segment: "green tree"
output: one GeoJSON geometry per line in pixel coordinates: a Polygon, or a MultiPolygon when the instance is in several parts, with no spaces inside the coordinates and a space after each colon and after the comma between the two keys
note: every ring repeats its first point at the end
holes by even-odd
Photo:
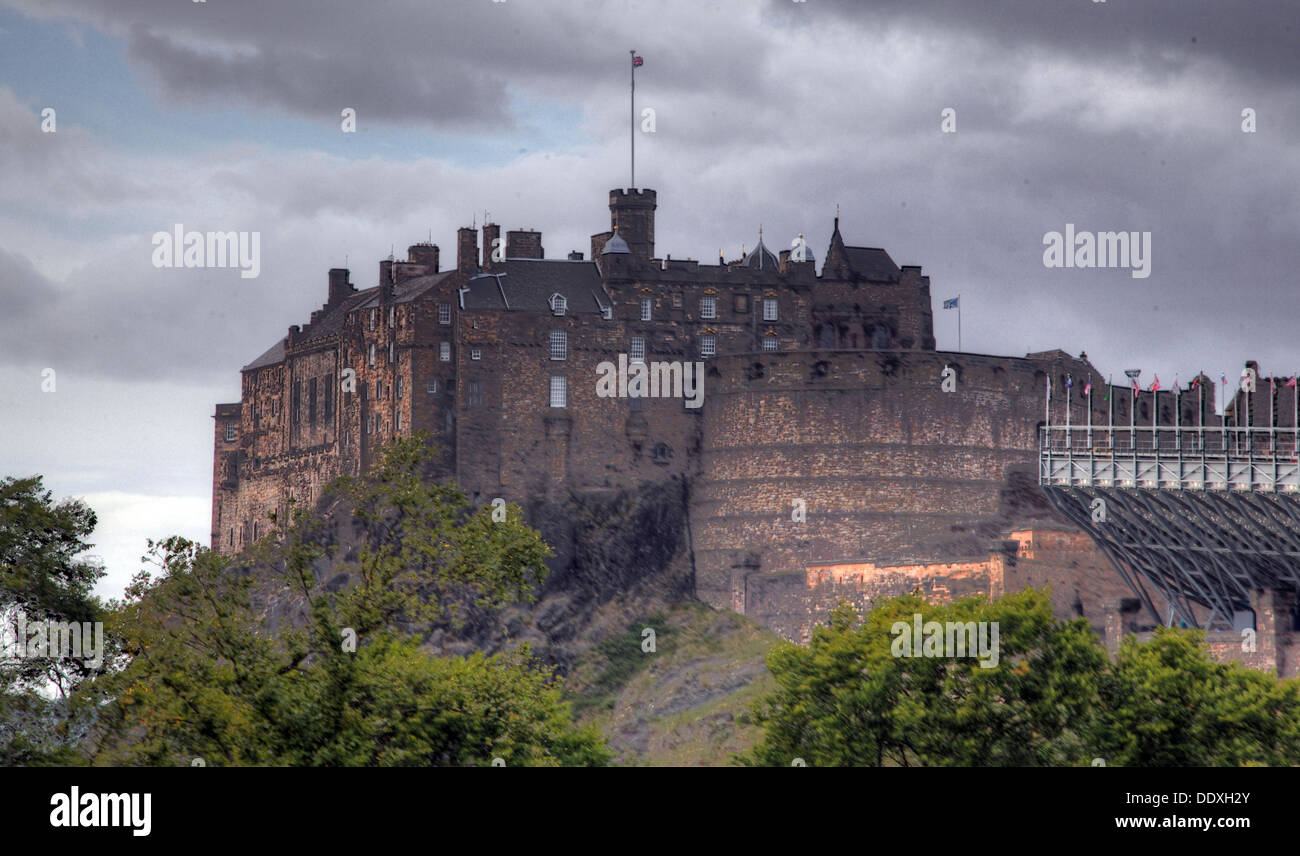
{"type": "Polygon", "coordinates": [[[511,506],[501,522],[491,521],[491,507],[473,511],[460,492],[427,479],[431,456],[426,437],[416,437],[390,445],[371,476],[341,479],[330,489],[331,515],[301,513],[274,538],[267,538],[238,563],[179,538],[150,545],[161,576],[140,575],[110,618],[132,661],[122,672],[96,682],[94,690],[104,698],[96,764],[189,764],[194,757],[213,765],[381,765],[486,764],[500,756],[510,765],[603,764],[611,757],[595,730],[576,730],[551,672],[534,661],[526,648],[491,657],[437,658],[418,648],[418,636],[435,622],[463,620],[468,610],[492,611],[509,601],[531,599],[531,587],[543,578],[549,549],[511,506]],[[332,537],[330,519],[353,524],[332,537]],[[331,583],[340,573],[348,576],[341,587],[331,583]],[[329,582],[317,576],[328,567],[329,582]]]}
{"type": "MultiPolygon", "coordinates": [[[[94,622],[102,619],[102,606],[91,590],[104,571],[101,566],[83,557],[96,522],[94,511],[76,499],[55,503],[40,476],[0,479],[0,615],[13,620],[20,611],[31,620],[94,622]]],[[[28,765],[71,762],[76,756],[75,745],[84,731],[87,719],[68,703],[68,694],[91,673],[81,660],[41,657],[0,661],[0,765],[28,765]]],[[[6,637],[0,645],[9,646],[18,640],[6,637]]]]}
{"type": "Polygon", "coordinates": [[[1156,766],[1237,766],[1249,764],[1300,765],[1300,682],[1280,679],[1237,663],[1218,663],[1209,659],[1202,631],[1179,631],[1161,627],[1150,641],[1140,644],[1134,636],[1125,639],[1101,686],[1103,716],[1097,727],[1100,755],[1111,765],[1156,766]]]}
{"type": "Polygon", "coordinates": [[[1300,764],[1300,682],[1209,659],[1201,632],[1161,629],[1148,643],[1129,636],[1112,663],[1084,620],[1056,621],[1045,593],[1027,590],[993,601],[975,597],[947,605],[931,605],[915,595],[880,603],[861,624],[848,606],[835,611],[829,626],[816,629],[807,648],[786,643],[772,649],[767,662],[778,688],[755,706],[757,720],[766,727],[763,738],[740,763],[789,766],[796,757],[811,765],[952,765],[971,766],[1082,765],[1099,756],[1109,765],[1181,766],[1186,765],[1300,764]],[[996,668],[982,668],[974,657],[894,656],[895,622],[907,625],[918,612],[926,622],[998,622],[1000,651],[996,668]]]}

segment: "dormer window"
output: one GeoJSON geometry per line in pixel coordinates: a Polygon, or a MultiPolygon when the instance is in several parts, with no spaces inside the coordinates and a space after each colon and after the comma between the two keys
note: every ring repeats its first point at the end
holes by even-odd
{"type": "Polygon", "coordinates": [[[552,295],[549,301],[550,308],[554,315],[559,316],[565,315],[567,307],[567,299],[562,295],[557,293],[552,295]]]}

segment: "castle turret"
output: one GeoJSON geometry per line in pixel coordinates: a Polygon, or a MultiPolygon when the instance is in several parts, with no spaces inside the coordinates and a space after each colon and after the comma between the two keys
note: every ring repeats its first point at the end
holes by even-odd
{"type": "Polygon", "coordinates": [[[654,225],[657,195],[653,189],[610,190],[611,231],[616,231],[627,243],[634,261],[644,261],[654,258],[654,225]]]}

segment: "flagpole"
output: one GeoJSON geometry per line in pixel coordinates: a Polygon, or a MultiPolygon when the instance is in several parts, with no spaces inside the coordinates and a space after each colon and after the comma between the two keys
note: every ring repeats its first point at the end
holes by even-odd
{"type": "Polygon", "coordinates": [[[1090,452],[1093,445],[1091,415],[1091,377],[1089,376],[1086,389],[1087,393],[1087,442],[1090,452]]]}
{"type": "Polygon", "coordinates": [[[635,88],[635,50],[630,50],[631,85],[630,94],[630,129],[631,151],[631,188],[636,189],[635,176],[635,108],[634,104],[635,88]]]}
{"type": "Polygon", "coordinates": [[[959,293],[957,302],[958,314],[958,322],[959,344],[958,351],[962,353],[962,347],[961,343],[962,339],[961,334],[961,314],[962,308],[960,302],[960,293],[959,293]]]}
{"type": "Polygon", "coordinates": [[[1114,448],[1113,437],[1113,408],[1115,395],[1113,385],[1113,374],[1108,377],[1108,388],[1107,392],[1108,408],[1108,444],[1112,452],[1114,448]]]}

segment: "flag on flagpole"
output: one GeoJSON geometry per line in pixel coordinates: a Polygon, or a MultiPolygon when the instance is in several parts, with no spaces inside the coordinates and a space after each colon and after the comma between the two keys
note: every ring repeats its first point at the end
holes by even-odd
{"type": "Polygon", "coordinates": [[[1084,395],[1089,395],[1091,388],[1091,382],[1090,377],[1085,386],[1084,391],[1084,395]]]}
{"type": "Polygon", "coordinates": [[[959,297],[955,298],[944,300],[942,308],[945,309],[959,308],[959,297]]]}
{"type": "Polygon", "coordinates": [[[1132,382],[1132,389],[1133,397],[1137,398],[1139,394],[1139,386],[1135,377],[1132,382]]]}
{"type": "Polygon", "coordinates": [[[1189,390],[1198,388],[1201,380],[1201,374],[1198,373],[1197,377],[1193,380],[1189,386],[1189,390]]]}
{"type": "Polygon", "coordinates": [[[1160,383],[1157,375],[1155,375],[1153,383],[1150,391],[1157,392],[1160,388],[1160,383]]]}
{"type": "Polygon", "coordinates": [[[637,55],[633,55],[633,67],[641,67],[643,64],[643,58],[637,55]]]}
{"type": "Polygon", "coordinates": [[[1297,378],[1298,377],[1294,376],[1288,380],[1286,384],[1287,387],[1297,387],[1297,378]]]}

